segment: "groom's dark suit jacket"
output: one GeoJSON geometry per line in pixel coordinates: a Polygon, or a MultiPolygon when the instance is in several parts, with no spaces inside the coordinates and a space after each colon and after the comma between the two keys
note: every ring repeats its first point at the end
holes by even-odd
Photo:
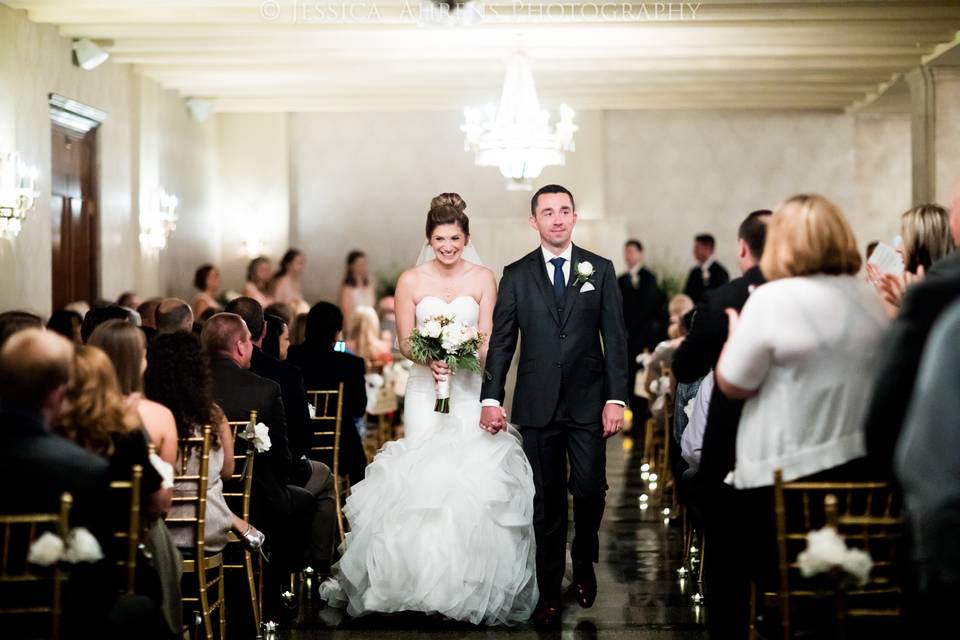
{"type": "Polygon", "coordinates": [[[612,262],[574,245],[565,297],[557,304],[540,248],[504,268],[493,318],[494,328],[490,339],[486,364],[488,375],[484,381],[481,397],[504,401],[506,376],[520,335],[522,340],[511,422],[524,427],[544,427],[552,420],[562,392],[569,413],[575,421],[586,424],[598,422],[607,399],[628,401],[628,365],[621,296],[612,262]],[[584,285],[575,285],[577,264],[588,260],[596,269],[589,281],[595,290],[583,292],[584,285]]]}

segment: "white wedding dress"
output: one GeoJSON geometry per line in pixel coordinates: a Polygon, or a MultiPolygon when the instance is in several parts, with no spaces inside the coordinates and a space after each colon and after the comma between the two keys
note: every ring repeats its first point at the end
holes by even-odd
{"type": "MultiPolygon", "coordinates": [[[[365,479],[353,487],[344,509],[350,524],[342,557],[335,569],[335,578],[323,584],[321,594],[331,605],[345,606],[352,617],[377,612],[417,611],[478,624],[511,624],[528,620],[537,602],[534,531],[532,524],[534,488],[531,468],[523,451],[519,434],[513,429],[492,436],[479,428],[481,375],[460,371],[452,376],[449,415],[435,412],[436,387],[429,367],[414,365],[406,390],[404,415],[405,439],[387,443],[367,469],[365,479]]],[[[480,307],[472,297],[462,296],[448,303],[437,297],[426,297],[416,305],[417,322],[441,313],[456,315],[457,320],[476,326],[480,307]]]]}

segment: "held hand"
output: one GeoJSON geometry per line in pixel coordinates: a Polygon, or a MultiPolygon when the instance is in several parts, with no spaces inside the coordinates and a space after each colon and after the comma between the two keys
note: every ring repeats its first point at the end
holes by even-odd
{"type": "Polygon", "coordinates": [[[608,438],[619,433],[623,426],[625,409],[623,406],[615,403],[607,403],[604,407],[602,414],[603,438],[608,438]]]}
{"type": "Polygon", "coordinates": [[[451,373],[450,367],[443,362],[439,361],[432,361],[429,365],[434,377],[435,381],[440,382],[447,380],[451,373]]]}
{"type": "Polygon", "coordinates": [[[505,412],[502,407],[494,406],[485,406],[481,408],[480,424],[480,428],[494,436],[499,430],[506,429],[505,412]]]}

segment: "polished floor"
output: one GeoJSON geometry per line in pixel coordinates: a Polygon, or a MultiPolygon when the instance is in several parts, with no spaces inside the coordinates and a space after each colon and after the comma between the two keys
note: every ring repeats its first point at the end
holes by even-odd
{"type": "Polygon", "coordinates": [[[380,639],[425,637],[470,640],[484,638],[508,637],[518,640],[528,638],[586,639],[593,638],[625,638],[659,640],[678,639],[693,640],[707,637],[703,627],[705,608],[692,604],[697,586],[689,580],[681,584],[676,571],[682,561],[682,536],[679,524],[666,525],[661,505],[645,497],[650,488],[641,479],[641,459],[628,436],[613,438],[608,444],[608,481],[610,487],[601,535],[601,557],[597,569],[599,591],[596,604],[591,609],[580,609],[572,599],[565,603],[562,631],[538,632],[526,625],[514,628],[484,628],[433,620],[418,615],[374,616],[353,620],[336,611],[309,600],[302,603],[300,616],[292,630],[280,631],[275,637],[284,640],[375,638],[380,639]],[[641,510],[645,500],[650,506],[641,510]]]}

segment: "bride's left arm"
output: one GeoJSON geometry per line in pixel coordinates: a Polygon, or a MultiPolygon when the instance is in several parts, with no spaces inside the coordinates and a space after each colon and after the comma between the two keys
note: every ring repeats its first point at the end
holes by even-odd
{"type": "Polygon", "coordinates": [[[484,269],[484,273],[481,277],[481,293],[478,329],[486,338],[480,348],[479,353],[479,357],[482,367],[485,365],[489,342],[493,327],[493,312],[496,304],[497,292],[496,280],[492,272],[488,269],[484,269]]]}

